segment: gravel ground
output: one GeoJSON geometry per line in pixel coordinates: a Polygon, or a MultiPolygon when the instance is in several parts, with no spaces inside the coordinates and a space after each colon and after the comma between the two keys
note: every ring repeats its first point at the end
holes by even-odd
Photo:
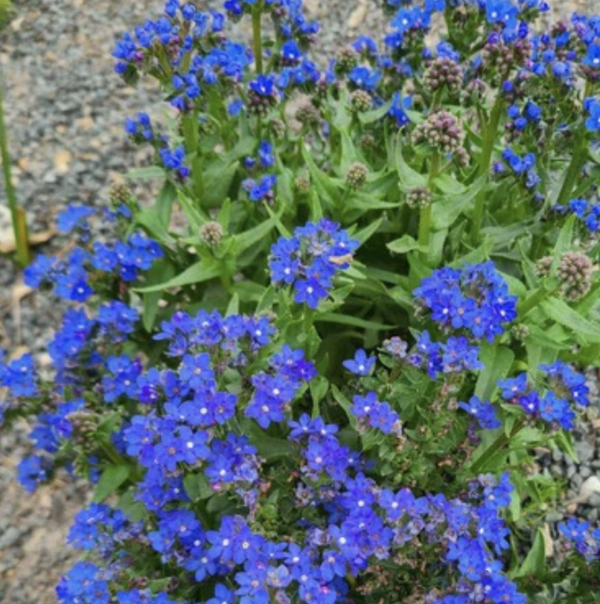
{"type": "MultiPolygon", "coordinates": [[[[128,169],[144,164],[147,154],[129,145],[122,131],[123,117],[149,108],[153,90],[124,88],[112,71],[110,53],[117,38],[150,15],[158,15],[164,0],[137,0],[128,3],[115,0],[13,0],[18,11],[9,28],[0,34],[0,61],[15,178],[20,200],[29,214],[33,232],[50,228],[57,213],[69,200],[101,206],[109,185],[128,169]]],[[[27,426],[24,422],[13,433],[0,435],[0,603],[23,604],[49,604],[55,602],[54,587],[60,575],[76,556],[62,545],[73,516],[89,497],[84,485],[64,479],[29,496],[15,482],[15,465],[27,451],[27,426]]],[[[20,275],[0,257],[0,348],[25,349],[40,354],[58,323],[63,308],[51,297],[13,288],[20,275]]],[[[330,57],[341,40],[351,39],[363,32],[374,36],[385,29],[378,0],[305,0],[310,16],[321,21],[323,28],[317,56],[330,57]]],[[[577,446],[581,464],[576,465],[553,453],[541,458],[541,464],[553,473],[570,479],[570,498],[576,498],[583,482],[600,473],[600,439],[592,421],[581,427],[577,446]]],[[[590,518],[598,519],[600,499],[578,504],[590,518]]],[[[586,10],[585,2],[560,3],[563,11],[586,10]]],[[[221,7],[220,0],[206,2],[211,9],[221,7]]],[[[62,240],[54,238],[49,247],[60,247],[62,240]]],[[[0,189],[0,212],[5,202],[0,189]]],[[[600,402],[592,419],[600,416],[600,402]]],[[[0,234],[4,215],[0,214],[0,234]]]]}

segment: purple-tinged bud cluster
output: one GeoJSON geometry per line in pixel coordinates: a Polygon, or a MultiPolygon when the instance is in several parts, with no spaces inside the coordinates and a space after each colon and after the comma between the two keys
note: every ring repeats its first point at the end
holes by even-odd
{"type": "Polygon", "coordinates": [[[350,107],[354,112],[361,113],[369,111],[373,106],[373,98],[367,91],[358,89],[352,92],[350,96],[350,107]]]}
{"type": "Polygon", "coordinates": [[[428,66],[423,76],[423,86],[430,95],[443,88],[452,94],[460,90],[463,82],[464,75],[461,66],[455,61],[448,57],[438,57],[428,66]]]}
{"type": "Polygon", "coordinates": [[[587,255],[574,251],[570,251],[563,255],[557,268],[557,277],[560,282],[559,290],[562,296],[570,301],[576,301],[580,299],[588,293],[592,286],[592,275],[593,267],[592,262],[587,255]]]}
{"type": "Polygon", "coordinates": [[[429,115],[425,121],[417,125],[413,133],[412,138],[413,143],[417,145],[424,142],[445,155],[455,153],[462,147],[464,136],[464,131],[457,117],[445,110],[442,109],[429,115]]]}
{"type": "Polygon", "coordinates": [[[432,202],[432,192],[426,187],[419,186],[421,187],[414,187],[407,192],[406,199],[406,205],[412,209],[423,209],[429,207],[432,202]]]}
{"type": "Polygon", "coordinates": [[[338,271],[347,268],[352,261],[353,253],[359,246],[358,241],[351,239],[345,230],[340,229],[339,224],[323,218],[319,223],[308,223],[302,227],[298,227],[291,238],[282,237],[272,246],[269,261],[272,282],[276,284],[283,284],[293,285],[296,293],[294,298],[297,303],[306,303],[309,308],[316,309],[320,301],[328,297],[328,291],[332,286],[332,279],[338,271]]]}
{"type": "Polygon", "coordinates": [[[447,267],[435,271],[431,276],[424,279],[419,287],[413,293],[418,303],[431,311],[431,319],[448,330],[463,330],[476,339],[486,338],[491,342],[505,331],[503,326],[516,318],[516,297],[510,295],[507,283],[496,270],[492,261],[477,265],[466,265],[459,269],[447,267]]]}

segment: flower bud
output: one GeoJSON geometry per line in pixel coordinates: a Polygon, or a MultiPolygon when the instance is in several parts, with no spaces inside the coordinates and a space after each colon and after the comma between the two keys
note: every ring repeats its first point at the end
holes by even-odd
{"type": "Polygon", "coordinates": [[[116,205],[125,204],[132,200],[133,195],[130,189],[127,185],[120,183],[116,183],[111,186],[109,193],[109,199],[112,204],[116,205]]]}
{"type": "Polygon", "coordinates": [[[587,255],[572,251],[564,254],[558,267],[557,272],[557,276],[561,284],[559,292],[568,300],[573,301],[578,300],[587,294],[591,287],[591,275],[593,270],[592,263],[587,255]]]}
{"type": "Polygon", "coordinates": [[[368,111],[372,108],[373,100],[371,96],[368,92],[359,89],[352,92],[350,96],[350,103],[351,107],[354,112],[364,112],[368,111]]]}
{"type": "Polygon", "coordinates": [[[527,339],[530,333],[530,330],[528,326],[523,324],[517,324],[512,326],[510,332],[513,339],[519,342],[522,342],[527,339]]]}
{"type": "Polygon", "coordinates": [[[310,191],[311,184],[308,175],[304,174],[300,174],[295,178],[294,185],[295,189],[300,193],[306,193],[310,191]]]}
{"type": "Polygon", "coordinates": [[[431,203],[432,199],[432,193],[425,187],[415,187],[408,192],[406,198],[406,203],[408,207],[416,209],[423,209],[429,207],[431,203]]]}
{"type": "Polygon", "coordinates": [[[205,223],[200,230],[200,235],[202,239],[209,247],[213,248],[218,246],[222,239],[224,233],[222,227],[220,223],[213,221],[205,223]]]}
{"type": "Polygon", "coordinates": [[[335,70],[337,75],[343,75],[347,74],[358,65],[359,55],[351,46],[343,48],[337,52],[335,70]]]}
{"type": "Polygon", "coordinates": [[[350,188],[354,190],[359,190],[366,183],[369,173],[368,167],[363,164],[359,162],[354,162],[349,168],[346,177],[346,181],[350,188]]]}

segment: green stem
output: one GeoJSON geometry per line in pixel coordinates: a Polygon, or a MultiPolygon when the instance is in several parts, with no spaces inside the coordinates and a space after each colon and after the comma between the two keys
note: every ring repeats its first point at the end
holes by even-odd
{"type": "Polygon", "coordinates": [[[193,181],[193,189],[197,205],[201,208],[201,202],[204,185],[203,180],[203,171],[199,148],[199,138],[198,117],[195,111],[183,116],[183,131],[186,149],[186,156],[189,158],[193,181]]]}
{"type": "MultiPolygon", "coordinates": [[[[483,134],[482,152],[480,157],[478,175],[479,177],[488,173],[490,168],[492,155],[497,133],[504,107],[504,102],[501,96],[498,96],[491,110],[489,123],[483,134]]],[[[482,191],[476,198],[473,216],[471,235],[471,243],[474,247],[479,243],[486,196],[486,192],[482,191]]]]}
{"type": "Polygon", "coordinates": [[[3,107],[3,103],[2,84],[0,79],[0,150],[6,194],[11,215],[15,241],[18,263],[22,266],[27,266],[30,261],[30,257],[28,243],[28,229],[24,210],[18,206],[16,194],[12,181],[11,172],[11,166],[3,107]]]}
{"type": "Polygon", "coordinates": [[[509,435],[502,433],[490,446],[485,452],[474,461],[470,468],[470,472],[474,476],[478,475],[485,467],[488,461],[514,438],[525,425],[525,419],[521,419],[514,426],[509,435]]]}
{"type": "Polygon", "coordinates": [[[259,74],[263,73],[263,62],[262,39],[262,1],[259,0],[253,10],[252,15],[253,37],[253,45],[255,58],[256,72],[259,74]]]}
{"type": "MultiPolygon", "coordinates": [[[[430,203],[427,207],[421,209],[419,220],[419,227],[418,242],[420,247],[426,248],[426,250],[421,252],[423,262],[427,263],[429,255],[429,247],[431,230],[432,214],[432,207],[430,203]]],[[[428,183],[428,187],[431,188],[434,179],[439,172],[440,162],[440,156],[438,152],[434,152],[431,158],[431,162],[428,183]]]]}
{"type": "Polygon", "coordinates": [[[567,169],[560,192],[556,200],[557,205],[565,205],[568,201],[587,157],[588,148],[586,142],[586,131],[583,127],[575,134],[576,138],[570,164],[567,169]]]}
{"type": "Polygon", "coordinates": [[[551,293],[543,287],[534,292],[534,293],[517,306],[517,310],[518,316],[521,319],[527,314],[534,308],[551,293]]]}

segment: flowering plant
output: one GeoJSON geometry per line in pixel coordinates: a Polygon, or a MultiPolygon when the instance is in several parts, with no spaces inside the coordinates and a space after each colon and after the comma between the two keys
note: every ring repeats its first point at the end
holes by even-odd
{"type": "Polygon", "coordinates": [[[23,415],[37,418],[31,437],[37,450],[18,469],[23,486],[33,490],[64,466],[95,483],[94,502],[76,517],[68,541],[90,554],[61,580],[56,593],[64,604],[398,602],[441,604],[597,601],[600,530],[574,518],[560,525],[556,556],[548,551],[544,517],[559,498],[559,485],[535,470],[535,449],[556,446],[574,455],[570,432],[590,397],[581,369],[598,362],[600,281],[594,270],[599,211],[595,202],[600,122],[600,19],[579,16],[539,34],[533,21],[548,8],[544,2],[497,0],[451,4],[386,2],[391,28],[382,45],[363,36],[321,69],[308,55],[319,26],[306,20],[300,0],[226,0],[223,13],[169,0],[162,16],[125,35],[115,48],[116,70],[130,85],[142,77],[155,77],[170,108],[163,127],[145,113],[126,120],[126,132],[134,141],[152,146],[156,164],[129,175],[165,182],[154,204],[142,205],[126,187],[114,187],[107,215],[115,230],[112,240],[96,237],[90,209],[72,205],[59,217],[59,228],[78,240],[63,257],[40,257],[26,271],[27,282],[74,302],[49,347],[53,374],[37,373],[31,355],[0,363],[4,423],[23,415]],[[226,38],[226,23],[250,17],[253,47],[226,38]],[[428,34],[443,32],[433,48],[428,34]]]}

